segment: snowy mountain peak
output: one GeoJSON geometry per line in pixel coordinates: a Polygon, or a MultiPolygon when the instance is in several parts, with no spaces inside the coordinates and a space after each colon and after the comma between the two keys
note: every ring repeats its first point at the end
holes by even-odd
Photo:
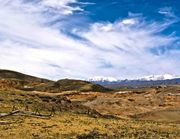
{"type": "Polygon", "coordinates": [[[94,82],[92,81],[99,82],[106,82],[104,81],[113,82],[117,82],[118,80],[116,78],[110,77],[96,76],[95,77],[89,78],[88,81],[94,82]]]}
{"type": "Polygon", "coordinates": [[[148,80],[146,81],[155,80],[165,80],[172,79],[179,78],[179,76],[175,76],[170,74],[166,74],[162,75],[152,75],[143,77],[139,79],[136,80],[148,80]]]}
{"type": "MultiPolygon", "coordinates": [[[[169,74],[166,74],[162,75],[151,75],[139,78],[133,79],[129,79],[129,81],[135,80],[144,81],[151,81],[166,80],[180,78],[180,76],[176,76],[169,74]]],[[[89,78],[88,81],[93,82],[119,82],[124,80],[119,80],[113,77],[96,76],[95,77],[89,78]]]]}

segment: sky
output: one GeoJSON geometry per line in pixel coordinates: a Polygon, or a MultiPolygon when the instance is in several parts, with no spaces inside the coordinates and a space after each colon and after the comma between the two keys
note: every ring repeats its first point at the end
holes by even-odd
{"type": "Polygon", "coordinates": [[[56,80],[64,78],[87,79],[97,76],[108,77],[113,77],[117,79],[131,79],[151,75],[167,74],[180,75],[180,1],[164,0],[12,0],[0,0],[0,69],[6,69],[13,70],[40,77],[56,80]]]}

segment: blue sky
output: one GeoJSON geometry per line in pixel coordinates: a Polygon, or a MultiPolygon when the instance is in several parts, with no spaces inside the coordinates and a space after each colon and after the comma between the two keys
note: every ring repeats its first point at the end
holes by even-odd
{"type": "Polygon", "coordinates": [[[113,77],[118,79],[131,78],[136,78],[153,74],[167,74],[180,75],[180,1],[165,0],[167,1],[148,0],[73,0],[0,0],[0,68],[14,70],[41,77],[53,79],[68,78],[74,78],[87,79],[91,77],[98,76],[113,77]]]}

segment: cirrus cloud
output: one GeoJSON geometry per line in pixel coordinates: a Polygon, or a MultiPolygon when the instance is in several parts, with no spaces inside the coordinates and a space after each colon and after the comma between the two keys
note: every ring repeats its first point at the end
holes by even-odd
{"type": "Polygon", "coordinates": [[[71,4],[78,5],[79,2],[75,0],[49,0],[31,1],[15,0],[10,3],[7,1],[5,2],[0,0],[1,4],[0,17],[0,68],[5,68],[15,70],[34,75],[53,79],[66,78],[79,78],[83,79],[95,76],[110,76],[118,78],[134,78],[145,75],[154,74],[165,74],[163,73],[179,74],[179,56],[180,52],[177,50],[169,50],[157,55],[153,50],[157,50],[164,47],[173,45],[179,38],[173,35],[162,35],[161,32],[168,28],[173,22],[169,22],[161,23],[156,21],[150,22],[144,20],[142,16],[128,17],[113,22],[95,22],[88,26],[88,24],[78,29],[75,25],[72,30],[68,30],[71,35],[63,31],[64,24],[67,23],[63,21],[72,18],[76,18],[77,20],[82,17],[72,16],[77,12],[83,12],[84,10],[79,6],[70,6],[71,4]],[[54,20],[59,19],[60,26],[56,27],[48,23],[56,21],[54,20]]]}

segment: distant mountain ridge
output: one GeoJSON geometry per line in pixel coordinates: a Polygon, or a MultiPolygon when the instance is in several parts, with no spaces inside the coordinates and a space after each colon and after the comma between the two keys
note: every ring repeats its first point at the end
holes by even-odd
{"type": "Polygon", "coordinates": [[[125,79],[123,80],[117,79],[113,77],[96,76],[94,77],[89,78],[88,81],[95,82],[118,82],[126,80],[132,81],[133,80],[149,81],[162,80],[168,80],[173,79],[180,78],[180,76],[175,75],[177,76],[175,76],[170,74],[165,74],[163,75],[151,75],[147,76],[134,79],[125,79]]]}
{"type": "Polygon", "coordinates": [[[151,81],[152,80],[168,80],[180,78],[180,76],[175,75],[177,76],[175,76],[170,74],[165,74],[163,75],[151,75],[140,78],[139,80],[151,81]]]}
{"type": "Polygon", "coordinates": [[[109,78],[100,77],[98,78],[90,78],[90,80],[89,81],[94,83],[106,86],[115,86],[113,87],[130,86],[134,87],[143,86],[148,86],[163,85],[176,84],[180,84],[180,76],[174,76],[169,74],[166,74],[162,75],[152,75],[136,79],[129,80],[127,79],[122,80],[118,80],[114,78],[113,80],[109,80],[109,78]]]}
{"type": "Polygon", "coordinates": [[[89,78],[88,81],[93,82],[97,82],[95,81],[102,82],[109,81],[110,82],[114,82],[118,81],[116,78],[110,77],[96,76],[95,77],[89,78]]]}

